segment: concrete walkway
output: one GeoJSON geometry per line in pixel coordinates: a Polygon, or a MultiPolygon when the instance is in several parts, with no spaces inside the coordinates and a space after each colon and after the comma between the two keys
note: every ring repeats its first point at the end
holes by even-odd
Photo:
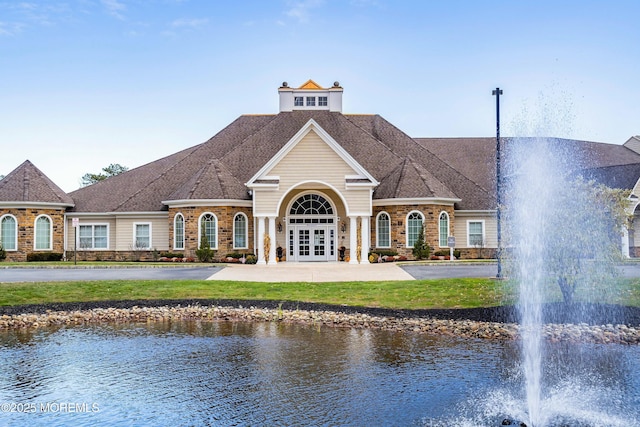
{"type": "Polygon", "coordinates": [[[250,281],[257,282],[330,282],[353,281],[382,281],[415,280],[412,276],[393,263],[359,264],[349,264],[345,262],[323,263],[300,263],[285,262],[272,265],[253,265],[231,264],[211,276],[208,280],[250,281]]]}

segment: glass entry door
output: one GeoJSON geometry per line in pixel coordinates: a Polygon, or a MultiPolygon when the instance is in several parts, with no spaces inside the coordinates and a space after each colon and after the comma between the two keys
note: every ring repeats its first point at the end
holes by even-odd
{"type": "Polygon", "coordinates": [[[292,252],[296,261],[325,261],[334,260],[335,256],[335,226],[305,225],[298,225],[300,226],[291,227],[290,234],[295,237],[288,243],[293,244],[293,248],[290,248],[290,253],[292,252]]]}

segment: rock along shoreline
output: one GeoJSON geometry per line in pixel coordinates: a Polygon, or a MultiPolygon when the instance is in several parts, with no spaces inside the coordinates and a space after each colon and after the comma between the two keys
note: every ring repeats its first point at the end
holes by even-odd
{"type": "MultiPolygon", "coordinates": [[[[460,310],[396,310],[301,303],[281,303],[270,301],[210,301],[206,300],[146,301],[121,301],[40,305],[0,308],[0,331],[15,330],[31,330],[39,328],[114,323],[140,323],[180,321],[212,321],[280,322],[350,328],[366,328],[478,339],[501,340],[516,340],[520,338],[520,326],[513,321],[513,307],[506,307],[460,310]]],[[[597,343],[606,344],[610,343],[636,345],[640,344],[640,327],[624,324],[548,323],[543,326],[542,336],[547,340],[553,342],[597,343]]]]}

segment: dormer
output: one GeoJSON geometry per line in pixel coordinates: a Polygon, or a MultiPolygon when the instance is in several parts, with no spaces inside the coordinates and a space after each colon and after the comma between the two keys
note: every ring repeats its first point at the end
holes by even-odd
{"type": "Polygon", "coordinates": [[[280,112],[287,112],[295,110],[327,110],[333,112],[342,112],[342,97],[343,89],[336,80],[331,88],[324,88],[320,86],[312,80],[309,80],[298,88],[290,88],[287,82],[283,82],[281,87],[278,89],[279,95],[280,112]]]}

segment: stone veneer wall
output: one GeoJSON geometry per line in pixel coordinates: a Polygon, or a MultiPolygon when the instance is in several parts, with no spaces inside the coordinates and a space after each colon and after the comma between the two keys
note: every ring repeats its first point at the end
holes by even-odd
{"type": "Polygon", "coordinates": [[[6,251],[7,256],[6,261],[22,262],[27,260],[27,254],[34,252],[52,252],[63,253],[64,249],[64,209],[58,209],[24,208],[26,209],[8,209],[2,211],[2,215],[7,214],[13,215],[17,221],[18,244],[17,251],[6,251]],[[35,219],[41,215],[46,215],[51,219],[52,231],[52,240],[51,249],[47,250],[34,250],[35,230],[35,219]]]}
{"type": "Polygon", "coordinates": [[[218,223],[218,244],[215,257],[217,258],[233,252],[250,253],[254,252],[253,246],[254,236],[254,223],[252,213],[252,209],[248,207],[225,206],[223,207],[201,207],[169,208],[169,246],[171,252],[184,253],[186,257],[191,257],[195,258],[199,240],[198,231],[198,222],[201,215],[206,212],[211,212],[217,217],[218,223]],[[241,212],[247,216],[247,229],[248,249],[233,249],[233,221],[236,214],[241,212]],[[181,213],[184,217],[185,221],[185,250],[173,250],[174,222],[174,218],[177,213],[181,213]]]}
{"type": "Polygon", "coordinates": [[[435,250],[439,250],[439,216],[442,211],[446,211],[449,216],[449,235],[453,235],[454,229],[454,210],[453,206],[441,205],[424,205],[417,204],[413,205],[404,205],[374,206],[371,221],[371,250],[377,249],[375,245],[377,240],[376,233],[376,229],[377,215],[384,210],[390,217],[391,239],[391,248],[381,248],[379,249],[393,250],[413,260],[412,248],[406,248],[406,223],[407,215],[413,211],[420,211],[425,217],[424,223],[425,227],[425,240],[429,246],[435,250]]]}

